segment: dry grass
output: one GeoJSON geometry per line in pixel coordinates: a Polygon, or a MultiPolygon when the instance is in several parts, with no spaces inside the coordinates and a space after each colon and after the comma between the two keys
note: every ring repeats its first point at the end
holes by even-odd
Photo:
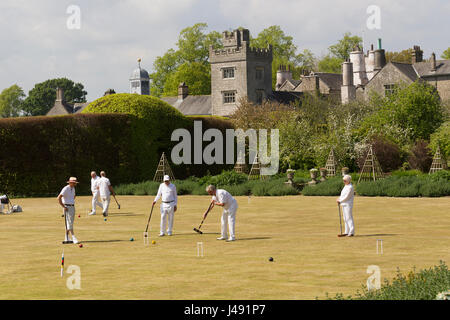
{"type": "Polygon", "coordinates": [[[85,243],[83,249],[73,245],[62,245],[64,230],[63,219],[56,199],[13,199],[14,204],[20,204],[24,209],[23,213],[0,216],[0,299],[305,299],[324,298],[326,292],[352,294],[367,280],[366,270],[369,265],[379,265],[382,278],[394,278],[397,266],[408,272],[412,267],[423,268],[438,264],[439,260],[450,262],[449,242],[450,230],[449,198],[356,198],[354,212],[357,237],[337,239],[339,225],[335,197],[266,197],[256,198],[238,197],[237,230],[238,241],[231,243],[216,240],[220,229],[220,210],[215,208],[202,227],[205,234],[199,236],[192,229],[200,223],[202,214],[208,205],[208,197],[196,196],[180,196],[179,209],[175,216],[174,237],[157,238],[160,219],[158,210],[154,211],[151,224],[151,239],[157,241],[156,245],[143,246],[142,235],[148,216],[151,197],[119,197],[122,209],[118,211],[113,202],[110,218],[105,222],[101,216],[86,217],[90,202],[89,196],[77,198],[77,217],[75,223],[76,236],[85,243]],[[77,264],[81,269],[81,290],[68,290],[66,284],[67,274],[60,279],[60,260],[64,247],[66,267],[77,264]],[[384,240],[384,255],[376,255],[376,242],[379,238],[384,240]],[[196,243],[203,241],[205,257],[197,257],[196,243]],[[274,257],[275,262],[269,262],[268,257],[274,257]],[[132,236],[136,241],[130,242],[132,236]]]}

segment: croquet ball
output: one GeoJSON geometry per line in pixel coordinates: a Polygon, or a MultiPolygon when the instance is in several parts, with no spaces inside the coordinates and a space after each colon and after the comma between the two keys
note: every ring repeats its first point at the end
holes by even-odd
{"type": "Polygon", "coordinates": [[[78,218],[81,218],[80,214],[79,216],[78,214],[78,218]]]}
{"type": "Polygon", "coordinates": [[[273,262],[274,260],[272,256],[271,258],[270,256],[269,261],[273,262]]]}
{"type": "Polygon", "coordinates": [[[106,217],[104,220],[105,221],[107,221],[106,217]]]}
{"type": "Polygon", "coordinates": [[[130,238],[130,241],[134,241],[134,238],[130,238]]]}
{"type": "Polygon", "coordinates": [[[79,244],[79,247],[82,248],[83,246],[83,244],[79,244]]]}
{"type": "Polygon", "coordinates": [[[152,244],[156,244],[156,241],[154,240],[153,239],[152,244]]]}

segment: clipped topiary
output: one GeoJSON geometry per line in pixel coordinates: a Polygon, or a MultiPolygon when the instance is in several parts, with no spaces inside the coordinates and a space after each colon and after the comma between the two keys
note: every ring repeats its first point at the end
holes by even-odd
{"type": "Polygon", "coordinates": [[[98,99],[89,104],[83,111],[83,113],[124,113],[134,116],[131,125],[134,133],[133,138],[130,142],[134,151],[138,156],[139,162],[137,170],[142,179],[148,179],[153,176],[161,153],[164,151],[170,154],[169,150],[175,143],[170,141],[172,132],[178,128],[190,128],[192,125],[192,121],[186,117],[174,107],[159,99],[151,96],[134,94],[124,94],[118,94],[108,95],[98,99]]]}

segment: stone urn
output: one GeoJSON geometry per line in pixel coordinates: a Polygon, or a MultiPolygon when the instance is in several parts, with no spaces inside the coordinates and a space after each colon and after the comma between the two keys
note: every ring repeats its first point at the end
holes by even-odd
{"type": "Polygon", "coordinates": [[[310,170],[310,176],[312,180],[308,183],[311,184],[317,184],[317,179],[316,181],[318,174],[318,170],[314,168],[310,170]]]}
{"type": "Polygon", "coordinates": [[[322,182],[326,181],[327,174],[328,172],[326,168],[320,168],[320,177],[321,175],[320,181],[322,182]]]}
{"type": "Polygon", "coordinates": [[[286,173],[287,175],[288,183],[292,184],[293,182],[294,177],[295,173],[295,170],[291,169],[288,169],[286,173]]]}
{"type": "Polygon", "coordinates": [[[349,168],[348,167],[344,167],[341,169],[342,175],[343,176],[349,174],[349,168]]]}

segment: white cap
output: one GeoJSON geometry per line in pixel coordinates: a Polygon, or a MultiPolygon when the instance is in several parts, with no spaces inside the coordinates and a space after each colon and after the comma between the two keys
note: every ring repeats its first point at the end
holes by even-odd
{"type": "Polygon", "coordinates": [[[170,181],[170,179],[169,175],[164,175],[164,179],[162,180],[166,181],[170,181]]]}
{"type": "Polygon", "coordinates": [[[350,175],[344,175],[343,180],[348,181],[346,182],[351,182],[352,179],[350,175]]]}

